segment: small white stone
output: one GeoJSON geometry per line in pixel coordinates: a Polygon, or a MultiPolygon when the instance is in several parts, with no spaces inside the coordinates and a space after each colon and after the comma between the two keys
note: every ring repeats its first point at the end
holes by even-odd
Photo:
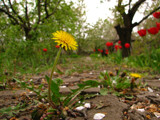
{"type": "Polygon", "coordinates": [[[82,106],[80,106],[75,109],[79,111],[80,111],[84,109],[86,107],[82,106]]]}
{"type": "Polygon", "coordinates": [[[49,103],[45,104],[48,105],[49,105],[49,103]]]}
{"type": "Polygon", "coordinates": [[[153,92],[153,90],[149,87],[148,86],[148,91],[151,92],[153,92]]]}
{"type": "Polygon", "coordinates": [[[34,81],[32,80],[34,79],[30,79],[30,82],[34,81]]]}
{"type": "Polygon", "coordinates": [[[66,88],[66,86],[60,86],[60,88],[66,88]]]}
{"type": "Polygon", "coordinates": [[[112,80],[114,81],[111,83],[116,84],[117,83],[116,80],[112,80]]]}
{"type": "Polygon", "coordinates": [[[160,78],[158,79],[159,81],[160,79],[160,78]]]}
{"type": "Polygon", "coordinates": [[[105,116],[105,114],[101,113],[96,113],[93,118],[95,120],[100,120],[104,118],[105,116]]]}
{"type": "Polygon", "coordinates": [[[106,73],[106,70],[102,71],[105,73],[106,73]]]}
{"type": "Polygon", "coordinates": [[[91,72],[88,74],[92,75],[94,73],[91,72]]]}
{"type": "Polygon", "coordinates": [[[84,106],[86,108],[91,108],[91,104],[89,103],[85,103],[84,106]]]}
{"type": "Polygon", "coordinates": [[[131,107],[131,109],[136,109],[136,105],[134,103],[131,107]]]}
{"type": "Polygon", "coordinates": [[[145,109],[136,109],[141,112],[145,112],[145,109]]]}
{"type": "Polygon", "coordinates": [[[155,94],[158,96],[159,96],[159,94],[155,94]]]}
{"type": "Polygon", "coordinates": [[[156,112],[154,112],[154,115],[158,118],[160,118],[160,113],[156,112]]]}
{"type": "Polygon", "coordinates": [[[32,94],[34,92],[31,91],[28,93],[32,94]]]}

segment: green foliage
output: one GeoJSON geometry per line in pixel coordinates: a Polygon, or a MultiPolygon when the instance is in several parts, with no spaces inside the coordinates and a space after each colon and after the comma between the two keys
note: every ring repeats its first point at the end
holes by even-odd
{"type": "Polygon", "coordinates": [[[80,57],[80,56],[74,53],[69,56],[72,58],[76,58],[80,57]]]}
{"type": "Polygon", "coordinates": [[[102,49],[106,48],[105,42],[106,43],[108,41],[114,40],[118,38],[115,38],[116,34],[116,32],[114,28],[113,23],[112,25],[108,19],[103,20],[99,19],[96,23],[96,24],[87,28],[86,27],[85,34],[87,34],[87,38],[86,36],[84,43],[85,42],[83,46],[84,47],[86,48],[83,48],[87,51],[87,49],[89,49],[88,51],[90,51],[90,52],[94,50],[92,49],[102,49]]]}
{"type": "Polygon", "coordinates": [[[31,91],[35,92],[37,95],[39,100],[42,101],[40,100],[45,99],[47,92],[47,91],[42,92],[42,87],[44,87],[44,84],[39,85],[38,88],[36,87],[35,86],[33,82],[34,81],[30,81],[30,84],[26,81],[19,80],[15,78],[13,79],[16,80],[18,84],[20,84],[21,87],[25,89],[29,89],[31,91]]]}
{"type": "MultiPolygon", "coordinates": [[[[84,83],[78,84],[78,88],[76,89],[71,89],[71,93],[70,94],[66,96],[66,95],[61,94],[59,90],[61,90],[58,88],[62,85],[63,81],[62,79],[57,78],[53,80],[52,79],[51,86],[52,98],[52,102],[56,105],[55,110],[60,112],[61,112],[62,117],[64,115],[62,115],[64,111],[59,111],[60,110],[56,108],[63,108],[68,107],[70,109],[75,108],[73,107],[77,106],[78,102],[75,103],[75,101],[80,101],[83,97],[84,96],[79,96],[83,90],[93,87],[98,87],[99,83],[99,82],[91,80],[86,81],[82,82],[84,83]]],[[[35,88],[33,83],[31,80],[31,85],[23,81],[21,81],[17,79],[14,79],[24,88],[26,88],[34,92],[38,95],[40,102],[42,99],[42,98],[48,101],[46,95],[47,95],[46,91],[42,91],[42,87],[45,85],[41,84],[38,88],[35,88]]],[[[46,79],[49,83],[49,79],[50,79],[47,75],[46,77],[46,79]]]]}
{"type": "Polygon", "coordinates": [[[8,71],[14,71],[14,67],[16,67],[16,72],[24,73],[29,72],[33,72],[37,73],[42,68],[48,67],[52,62],[57,51],[57,50],[55,47],[55,42],[54,44],[52,40],[50,41],[49,41],[38,43],[37,42],[35,43],[28,41],[17,42],[13,42],[9,44],[8,45],[7,50],[6,48],[4,53],[3,51],[4,56],[5,56],[3,60],[7,63],[2,66],[8,71]],[[43,48],[47,48],[47,52],[45,52],[44,53],[43,48]]]}
{"type": "MultiPolygon", "coordinates": [[[[46,69],[51,65],[57,50],[54,45],[56,45],[51,38],[54,37],[50,34],[60,29],[62,29],[76,35],[76,40],[78,41],[77,37],[80,37],[80,31],[83,25],[84,21],[82,18],[85,13],[84,9],[83,11],[84,6],[82,2],[83,7],[79,5],[77,8],[75,8],[73,2],[67,3],[63,0],[59,3],[58,0],[52,1],[54,2],[49,2],[47,6],[48,14],[55,12],[51,16],[47,17],[47,13],[44,8],[45,4],[44,1],[41,1],[42,7],[41,11],[40,9],[41,17],[40,23],[37,16],[38,14],[38,1],[33,2],[33,1],[28,2],[27,0],[11,1],[13,7],[17,13],[16,15],[10,10],[10,14],[16,18],[19,22],[19,24],[15,23],[15,21],[11,18],[6,16],[6,14],[1,13],[0,18],[1,18],[0,25],[0,53],[3,52],[4,59],[5,63],[3,66],[3,70],[9,71],[13,72],[15,68],[17,74],[18,72],[23,73],[36,73],[44,69],[46,69]],[[28,7],[33,6],[28,12],[29,22],[25,16],[26,4],[28,7]],[[29,30],[29,38],[27,38],[23,24],[25,24],[27,29],[29,30]],[[47,52],[43,52],[43,48],[47,48],[48,50],[47,52]],[[23,22],[18,18],[22,18],[23,22]],[[78,32],[79,36],[77,36],[78,32]]],[[[6,9],[1,0],[0,2],[2,5],[2,9],[6,9]]],[[[78,57],[76,54],[71,57],[78,57]]],[[[62,57],[63,62],[65,62],[62,57]]]]}
{"type": "Polygon", "coordinates": [[[135,79],[134,78],[126,74],[128,73],[124,72],[120,75],[119,72],[115,75],[112,74],[114,73],[102,72],[101,71],[99,78],[100,76],[101,81],[102,79],[101,83],[102,87],[100,91],[101,96],[102,95],[106,95],[109,93],[107,92],[112,92],[119,96],[119,95],[123,95],[122,92],[122,91],[126,90],[131,91],[136,87],[137,87],[137,84],[131,80],[135,79]]]}
{"type": "MultiPolygon", "coordinates": [[[[81,84],[78,84],[78,87],[80,87],[76,89],[72,89],[70,94],[66,97],[65,98],[66,99],[60,99],[63,98],[64,98],[64,96],[62,97],[62,95],[60,95],[59,90],[60,85],[64,82],[60,79],[55,79],[53,80],[52,81],[51,86],[51,90],[54,97],[58,99],[58,101],[56,101],[57,102],[56,105],[60,105],[60,103],[62,103],[65,105],[62,107],[70,106],[71,108],[70,104],[75,101],[76,97],[84,90],[92,87],[98,87],[99,83],[96,81],[90,80],[86,81],[81,84]]],[[[47,81],[49,81],[49,77],[47,75],[46,77],[47,81]]],[[[54,101],[52,101],[54,102],[56,102],[54,101]]]]}
{"type": "Polygon", "coordinates": [[[108,60],[116,64],[120,64],[124,61],[123,60],[121,52],[123,51],[119,50],[117,51],[116,52],[109,55],[107,59],[110,59],[108,60]]]}
{"type": "Polygon", "coordinates": [[[4,68],[3,64],[2,64],[4,59],[3,54],[4,53],[1,53],[0,58],[0,86],[3,86],[4,85],[6,81],[5,81],[4,68]]]}
{"type": "Polygon", "coordinates": [[[26,106],[24,102],[24,104],[20,103],[15,106],[8,107],[0,109],[0,113],[2,117],[4,115],[15,116],[13,115],[23,110],[24,107],[26,106]]]}
{"type": "Polygon", "coordinates": [[[128,64],[131,64],[133,66],[138,66],[144,68],[149,67],[147,68],[152,68],[153,70],[158,72],[159,70],[160,72],[160,49],[156,49],[154,50],[153,50],[149,53],[142,53],[141,55],[135,56],[130,56],[128,59],[128,64]]]}

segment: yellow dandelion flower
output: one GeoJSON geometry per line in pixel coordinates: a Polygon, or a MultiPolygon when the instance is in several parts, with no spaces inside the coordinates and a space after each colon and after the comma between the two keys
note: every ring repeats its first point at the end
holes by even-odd
{"type": "Polygon", "coordinates": [[[137,78],[141,78],[141,75],[136,73],[130,73],[130,76],[133,77],[137,78]]]}
{"type": "Polygon", "coordinates": [[[57,44],[58,45],[65,49],[66,50],[70,49],[69,50],[73,49],[71,50],[76,50],[78,45],[77,44],[77,43],[74,38],[73,36],[68,33],[64,31],[57,31],[54,33],[52,33],[54,37],[51,39],[54,39],[57,44]]]}

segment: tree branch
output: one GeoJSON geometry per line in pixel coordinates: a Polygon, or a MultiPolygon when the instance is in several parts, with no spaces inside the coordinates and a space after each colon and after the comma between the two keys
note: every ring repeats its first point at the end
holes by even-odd
{"type": "Polygon", "coordinates": [[[26,0],[25,7],[25,16],[29,29],[30,27],[30,23],[28,13],[28,2],[26,0]]]}
{"type": "Polygon", "coordinates": [[[47,17],[48,15],[47,5],[47,3],[48,5],[47,0],[45,0],[45,12],[47,17]]]}
{"type": "Polygon", "coordinates": [[[131,4],[132,0],[129,0],[129,12],[131,8],[131,4]]]}
{"type": "Polygon", "coordinates": [[[5,13],[8,17],[14,20],[17,25],[19,25],[19,21],[13,16],[9,13],[11,12],[6,11],[1,8],[0,7],[0,12],[1,12],[5,13]]]}
{"type": "Polygon", "coordinates": [[[148,18],[148,17],[158,10],[160,9],[160,5],[159,7],[155,9],[147,15],[146,16],[142,18],[143,19],[138,22],[135,22],[132,26],[134,27],[138,25],[148,18]]]}
{"type": "Polygon", "coordinates": [[[14,10],[14,9],[12,5],[10,0],[8,0],[10,7],[15,15],[16,14],[18,13],[14,10]]]}
{"type": "MultiPolygon", "coordinates": [[[[41,5],[40,4],[41,0],[38,0],[37,6],[38,14],[38,19],[37,24],[39,24],[41,20],[41,5]]],[[[45,2],[46,2],[46,1],[45,0],[45,2]]]]}
{"type": "MultiPolygon", "coordinates": [[[[48,14],[50,13],[46,14],[46,16],[41,20],[43,24],[46,18],[47,19],[54,14],[55,14],[56,10],[57,10],[58,6],[62,0],[58,0],[58,2],[57,2],[55,7],[52,12],[53,13],[48,14]]],[[[46,9],[47,11],[47,8],[46,9]]]]}
{"type": "Polygon", "coordinates": [[[3,3],[8,13],[9,13],[9,9],[5,2],[3,1],[5,0],[2,0],[3,3]]]}
{"type": "Polygon", "coordinates": [[[17,16],[22,23],[25,24],[24,20],[20,17],[13,7],[11,3],[11,0],[8,0],[10,7],[14,14],[17,15],[17,16]]]}
{"type": "Polygon", "coordinates": [[[145,0],[138,0],[130,10],[129,13],[132,20],[133,18],[133,17],[135,14],[137,10],[143,2],[147,1],[145,0]]]}

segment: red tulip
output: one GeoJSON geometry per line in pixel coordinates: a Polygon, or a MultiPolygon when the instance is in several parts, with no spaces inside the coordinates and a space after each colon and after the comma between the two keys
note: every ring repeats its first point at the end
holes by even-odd
{"type": "Polygon", "coordinates": [[[99,52],[101,52],[101,49],[98,49],[99,52]]]}
{"type": "Polygon", "coordinates": [[[113,43],[111,42],[107,42],[106,45],[108,47],[113,46],[113,43]]]}
{"type": "Polygon", "coordinates": [[[58,48],[61,46],[57,45],[54,47],[58,48]]]}
{"type": "Polygon", "coordinates": [[[153,16],[158,19],[159,17],[160,19],[160,12],[155,12],[154,11],[153,16]]]}
{"type": "Polygon", "coordinates": [[[119,39],[118,44],[121,44],[121,41],[119,39]]]}
{"type": "Polygon", "coordinates": [[[110,53],[107,51],[104,53],[108,55],[110,53]]]}
{"type": "Polygon", "coordinates": [[[119,46],[119,49],[122,49],[122,46],[119,46]]]}
{"type": "Polygon", "coordinates": [[[107,42],[106,45],[108,48],[110,46],[110,42],[107,42]]]}
{"type": "Polygon", "coordinates": [[[99,51],[102,53],[103,53],[103,50],[99,51]]]}
{"type": "Polygon", "coordinates": [[[160,31],[160,23],[156,22],[157,27],[160,31]]]}
{"type": "Polygon", "coordinates": [[[47,52],[47,49],[45,48],[42,50],[45,52],[47,52]]]}
{"type": "Polygon", "coordinates": [[[130,48],[130,44],[129,43],[125,43],[124,47],[125,45],[125,48],[130,48]]]}
{"type": "Polygon", "coordinates": [[[146,35],[146,30],[144,29],[142,29],[138,31],[138,34],[142,37],[146,35]]]}
{"type": "Polygon", "coordinates": [[[96,52],[96,49],[92,50],[95,52],[96,52]]]}
{"type": "Polygon", "coordinates": [[[148,30],[149,33],[154,35],[158,33],[159,29],[156,27],[152,27],[149,29],[148,30]]]}
{"type": "Polygon", "coordinates": [[[117,45],[114,46],[117,51],[119,47],[118,45],[117,45]]]}
{"type": "Polygon", "coordinates": [[[113,43],[111,41],[110,46],[113,46],[113,43]]]}

